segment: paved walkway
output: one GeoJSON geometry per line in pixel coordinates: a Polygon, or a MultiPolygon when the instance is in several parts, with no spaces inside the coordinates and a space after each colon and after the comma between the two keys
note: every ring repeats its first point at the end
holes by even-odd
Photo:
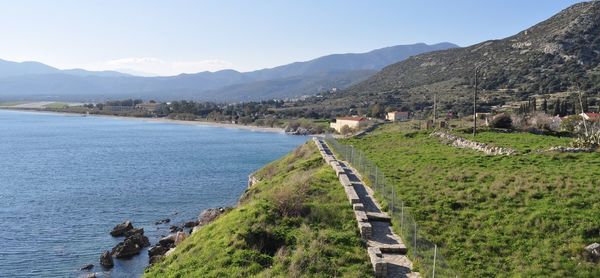
{"type": "Polygon", "coordinates": [[[313,139],[324,159],[334,170],[338,176],[343,187],[354,210],[361,236],[366,240],[368,252],[376,277],[420,277],[419,273],[412,271],[412,263],[406,255],[407,249],[400,237],[393,232],[391,225],[390,218],[381,208],[373,196],[373,192],[371,188],[365,185],[357,171],[350,166],[347,162],[336,159],[326,143],[320,139],[314,138],[313,139]]]}

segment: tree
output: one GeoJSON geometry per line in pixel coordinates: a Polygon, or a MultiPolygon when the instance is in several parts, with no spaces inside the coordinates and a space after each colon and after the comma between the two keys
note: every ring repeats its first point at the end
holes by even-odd
{"type": "Polygon", "coordinates": [[[347,125],[345,125],[341,127],[340,132],[342,135],[346,135],[352,132],[352,129],[347,125]]]}
{"type": "Polygon", "coordinates": [[[491,122],[490,121],[490,126],[494,128],[503,128],[508,129],[512,127],[512,121],[511,117],[507,114],[500,114],[493,118],[491,122]]]}
{"type": "Polygon", "coordinates": [[[561,103],[560,99],[556,99],[553,109],[553,114],[554,116],[559,115],[560,115],[561,111],[560,109],[561,107],[561,103]]]}
{"type": "Polygon", "coordinates": [[[544,97],[541,107],[542,110],[546,115],[548,111],[547,112],[548,106],[546,97],[545,99],[544,97]]]}

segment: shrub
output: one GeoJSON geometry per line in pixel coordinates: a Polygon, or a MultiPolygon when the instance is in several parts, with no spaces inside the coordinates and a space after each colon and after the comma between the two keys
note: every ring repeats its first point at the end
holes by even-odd
{"type": "Polygon", "coordinates": [[[501,114],[496,116],[495,116],[490,123],[490,126],[494,128],[503,128],[508,129],[512,128],[512,121],[511,117],[507,114],[501,114]]]}

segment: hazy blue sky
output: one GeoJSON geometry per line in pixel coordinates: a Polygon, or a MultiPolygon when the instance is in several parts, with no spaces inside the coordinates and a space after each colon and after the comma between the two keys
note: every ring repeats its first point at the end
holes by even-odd
{"type": "Polygon", "coordinates": [[[382,47],[420,42],[434,43],[447,41],[466,46],[485,40],[509,36],[547,18],[578,1],[570,0],[469,0],[355,1],[351,0],[241,1],[217,0],[213,1],[87,0],[58,0],[46,1],[17,0],[0,2],[0,58],[15,61],[35,60],[61,68],[81,67],[88,69],[126,69],[162,75],[229,68],[245,71],[275,66],[295,61],[302,61],[333,53],[363,52],[382,47]]]}

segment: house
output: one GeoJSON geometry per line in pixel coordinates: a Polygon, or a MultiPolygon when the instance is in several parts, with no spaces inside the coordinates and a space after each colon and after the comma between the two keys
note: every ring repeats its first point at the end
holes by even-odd
{"type": "Polygon", "coordinates": [[[354,130],[357,130],[368,125],[370,121],[366,118],[362,117],[338,117],[337,119],[336,117],[336,122],[330,123],[330,127],[341,133],[341,131],[344,126],[348,126],[350,128],[354,130]]]}
{"type": "Polygon", "coordinates": [[[155,113],[160,111],[162,107],[163,104],[162,103],[154,102],[148,102],[146,103],[141,103],[136,105],[136,108],[150,112],[155,113]]]}
{"type": "Polygon", "coordinates": [[[584,119],[588,121],[599,122],[600,120],[600,113],[585,112],[587,113],[582,113],[580,114],[584,119]]]}
{"type": "Polygon", "coordinates": [[[386,115],[386,120],[393,121],[391,122],[402,121],[408,121],[410,116],[409,112],[401,111],[394,111],[392,112],[388,112],[386,115]]]}

